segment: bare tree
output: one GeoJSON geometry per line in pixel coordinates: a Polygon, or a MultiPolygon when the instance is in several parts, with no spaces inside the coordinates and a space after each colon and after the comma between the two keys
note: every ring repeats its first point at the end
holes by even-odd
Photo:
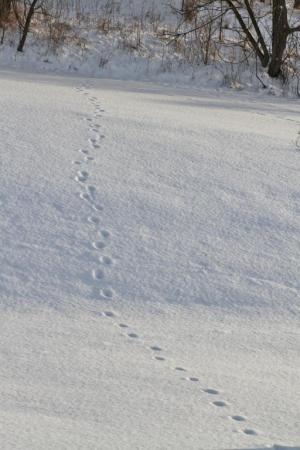
{"type": "Polygon", "coordinates": [[[18,21],[21,34],[20,40],[16,51],[22,52],[24,48],[28,34],[30,30],[31,22],[33,18],[37,11],[43,11],[43,7],[45,0],[25,0],[21,1],[17,0],[13,0],[14,11],[18,21]]]}
{"type": "Polygon", "coordinates": [[[284,55],[287,45],[287,41],[289,36],[296,32],[300,32],[300,24],[295,27],[290,27],[288,20],[287,8],[286,4],[286,0],[273,0],[272,13],[272,47],[271,58],[270,63],[268,69],[268,74],[272,77],[277,77],[281,74],[284,55]]]}
{"type": "MultiPolygon", "coordinates": [[[[240,28],[234,30],[244,37],[261,63],[262,67],[266,68],[270,77],[276,78],[282,75],[283,67],[288,40],[291,35],[300,32],[300,24],[295,26],[290,26],[288,18],[287,5],[286,0],[273,0],[266,15],[270,16],[271,28],[271,35],[270,40],[265,30],[261,20],[266,13],[265,10],[260,17],[255,4],[252,0],[198,0],[194,3],[192,0],[183,2],[182,8],[178,12],[183,17],[187,16],[186,20],[192,12],[195,14],[205,14],[206,18],[209,10],[216,12],[212,16],[211,13],[208,21],[200,22],[199,28],[204,26],[210,27],[212,21],[220,20],[228,10],[232,11],[240,28]],[[227,4],[227,8],[223,9],[222,4],[227,4]]],[[[195,32],[196,26],[189,30],[180,31],[175,34],[176,37],[185,36],[190,32],[195,32]]],[[[295,4],[300,1],[300,0],[295,0],[295,4]]],[[[221,36],[221,31],[218,36],[221,36]]]]}

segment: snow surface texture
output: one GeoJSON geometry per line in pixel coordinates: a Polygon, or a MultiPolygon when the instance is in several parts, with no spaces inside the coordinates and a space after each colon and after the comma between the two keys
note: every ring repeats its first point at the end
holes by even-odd
{"type": "Polygon", "coordinates": [[[0,370],[1,378],[0,442],[2,450],[79,449],[153,449],[223,450],[300,449],[300,340],[299,313],[300,214],[299,151],[296,145],[299,122],[299,104],[291,100],[256,98],[227,93],[173,89],[147,84],[1,72],[0,78],[1,230],[0,280],[1,306],[0,370]]]}

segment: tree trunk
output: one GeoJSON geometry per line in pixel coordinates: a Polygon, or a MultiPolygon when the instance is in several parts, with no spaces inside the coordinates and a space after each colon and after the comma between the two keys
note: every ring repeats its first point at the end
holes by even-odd
{"type": "Polygon", "coordinates": [[[250,19],[255,30],[256,30],[257,38],[252,34],[242,15],[239,10],[238,6],[234,0],[225,0],[233,12],[241,27],[243,32],[247,38],[252,48],[259,59],[263,67],[267,67],[269,62],[269,53],[263,37],[258,24],[254,13],[248,0],[245,0],[246,7],[249,14],[250,19]]]}
{"type": "Polygon", "coordinates": [[[25,21],[22,34],[17,50],[18,52],[22,52],[26,41],[32,19],[35,12],[35,7],[38,1],[39,0],[33,0],[28,11],[25,21]]]}
{"type": "Polygon", "coordinates": [[[287,15],[287,10],[285,0],[274,0],[273,2],[272,33],[272,53],[270,63],[268,69],[268,73],[270,77],[276,78],[280,76],[282,72],[282,68],[284,53],[286,48],[288,35],[290,30],[289,27],[287,15]]]}

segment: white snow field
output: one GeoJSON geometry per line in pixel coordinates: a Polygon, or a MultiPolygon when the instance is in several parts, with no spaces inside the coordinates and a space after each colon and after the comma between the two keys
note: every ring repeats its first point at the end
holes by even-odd
{"type": "Polygon", "coordinates": [[[206,90],[177,89],[152,84],[52,76],[0,71],[1,228],[0,279],[1,308],[0,347],[1,365],[0,450],[170,450],[221,450],[300,449],[300,152],[295,145],[300,125],[300,109],[298,101],[206,90]]]}

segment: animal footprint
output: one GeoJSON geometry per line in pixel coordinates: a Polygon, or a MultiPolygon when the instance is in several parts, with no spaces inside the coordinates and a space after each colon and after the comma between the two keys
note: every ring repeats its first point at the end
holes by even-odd
{"type": "Polygon", "coordinates": [[[105,311],[101,314],[103,314],[103,316],[110,317],[115,317],[115,314],[111,311],[105,311]]]}
{"type": "Polygon", "coordinates": [[[150,349],[156,352],[158,352],[163,351],[161,350],[163,349],[158,346],[151,346],[150,349]]]}
{"type": "Polygon", "coordinates": [[[246,421],[246,418],[243,416],[237,415],[233,415],[235,416],[231,416],[231,419],[236,421],[241,422],[246,421]]]}
{"type": "Polygon", "coordinates": [[[204,392],[211,395],[218,395],[219,393],[217,390],[213,389],[205,389],[204,392]]]}
{"type": "Polygon", "coordinates": [[[160,356],[155,356],[155,360],[161,361],[165,361],[165,358],[160,356]]]}
{"type": "Polygon", "coordinates": [[[195,377],[188,377],[187,380],[190,381],[195,382],[199,382],[199,378],[195,377]]]}
{"type": "Polygon", "coordinates": [[[93,279],[95,280],[99,280],[103,279],[105,275],[103,271],[104,270],[98,269],[94,269],[92,273],[93,279]]]}
{"type": "Polygon", "coordinates": [[[93,186],[86,186],[86,190],[88,193],[89,194],[93,197],[95,196],[96,192],[96,188],[93,186]]]}
{"type": "Polygon", "coordinates": [[[100,233],[102,236],[102,237],[106,239],[110,237],[110,232],[106,230],[101,230],[100,233]]]}
{"type": "Polygon", "coordinates": [[[227,405],[227,403],[223,401],[215,401],[214,403],[213,401],[213,405],[217,406],[218,407],[226,407],[227,405]]]}
{"type": "Polygon", "coordinates": [[[98,139],[91,138],[93,139],[89,139],[89,141],[90,145],[94,148],[100,148],[98,144],[99,140],[99,137],[98,139]]]}
{"type": "Polygon", "coordinates": [[[93,216],[89,216],[87,219],[88,222],[94,224],[94,225],[98,225],[99,224],[99,220],[98,218],[93,216]]]}
{"type": "Polygon", "coordinates": [[[95,243],[94,241],[92,245],[95,249],[100,250],[104,249],[106,245],[105,244],[104,242],[100,241],[96,241],[95,243]]]}
{"type": "Polygon", "coordinates": [[[244,429],[243,432],[244,434],[249,435],[257,435],[257,432],[255,430],[251,429],[244,429]]]}
{"type": "Polygon", "coordinates": [[[83,171],[79,171],[78,170],[76,179],[81,182],[85,182],[87,179],[89,174],[87,173],[89,172],[83,171]]]}
{"type": "Polygon", "coordinates": [[[108,289],[103,289],[100,291],[100,295],[104,298],[109,299],[113,298],[114,293],[112,289],[106,288],[108,289]]]}
{"type": "Polygon", "coordinates": [[[186,371],[186,369],[182,367],[175,367],[174,370],[179,371],[187,372],[186,371]]]}
{"type": "Polygon", "coordinates": [[[106,256],[103,256],[99,258],[99,260],[102,264],[107,265],[112,265],[113,263],[112,259],[110,257],[106,256]]]}
{"type": "Polygon", "coordinates": [[[132,333],[128,333],[127,336],[130,338],[134,338],[135,339],[139,337],[136,333],[130,332],[132,333]]]}
{"type": "Polygon", "coordinates": [[[94,143],[93,146],[94,149],[100,149],[100,145],[96,143],[94,143]]]}
{"type": "Polygon", "coordinates": [[[91,202],[91,200],[90,196],[86,193],[80,193],[79,197],[84,200],[91,202]]]}
{"type": "Polygon", "coordinates": [[[125,323],[120,323],[119,326],[121,328],[129,328],[128,325],[124,324],[125,323]]]}
{"type": "Polygon", "coordinates": [[[100,212],[98,211],[103,211],[103,207],[100,205],[94,204],[92,207],[94,210],[100,212]]]}

